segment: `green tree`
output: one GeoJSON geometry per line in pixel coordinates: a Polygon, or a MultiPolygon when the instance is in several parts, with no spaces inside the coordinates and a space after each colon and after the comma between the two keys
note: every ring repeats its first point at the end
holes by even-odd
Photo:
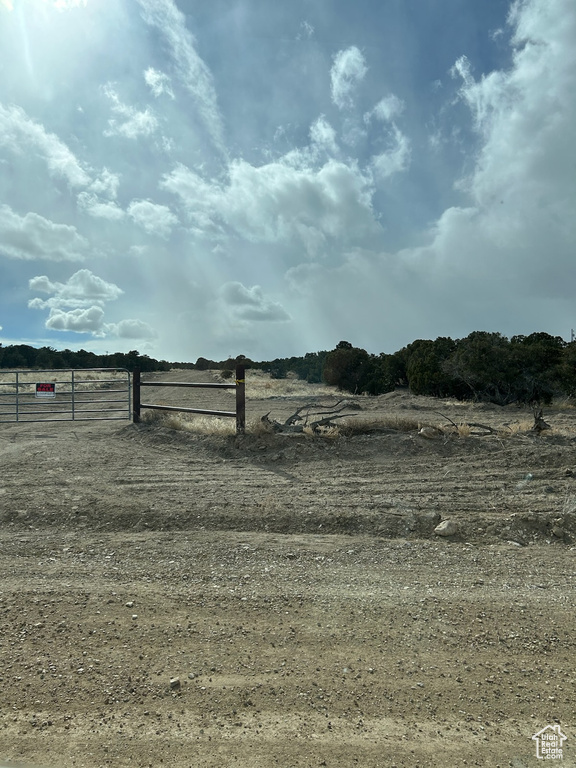
{"type": "Polygon", "coordinates": [[[407,346],[405,355],[406,365],[406,376],[410,390],[413,394],[443,397],[453,395],[458,388],[453,376],[446,370],[445,363],[456,350],[456,342],[448,337],[438,337],[435,341],[429,340],[418,340],[407,346]]]}
{"type": "Polygon", "coordinates": [[[500,334],[479,331],[472,333],[464,339],[457,341],[454,352],[444,363],[445,372],[466,388],[471,398],[478,401],[488,401],[503,405],[514,402],[518,399],[518,389],[517,385],[519,373],[517,357],[513,353],[509,340],[500,334]]]}
{"type": "Polygon", "coordinates": [[[334,350],[327,355],[324,362],[323,379],[327,384],[336,386],[341,390],[353,393],[360,393],[366,390],[368,383],[372,376],[373,370],[373,364],[370,355],[363,349],[353,347],[349,342],[341,341],[334,350]]]}
{"type": "Polygon", "coordinates": [[[518,377],[516,381],[517,397],[518,401],[530,403],[538,402],[547,404],[551,402],[555,394],[560,394],[564,388],[562,372],[563,353],[567,345],[561,337],[554,337],[546,333],[532,333],[528,336],[516,336],[511,338],[511,349],[515,357],[518,371],[518,377]]]}

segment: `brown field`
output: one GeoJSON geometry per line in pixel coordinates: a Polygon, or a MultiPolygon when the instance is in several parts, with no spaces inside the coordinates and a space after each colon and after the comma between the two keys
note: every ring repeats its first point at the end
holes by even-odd
{"type": "MultiPolygon", "coordinates": [[[[202,417],[191,423],[153,419],[140,425],[118,422],[0,424],[0,761],[46,766],[208,766],[250,768],[333,766],[509,766],[521,768],[538,764],[533,733],[559,723],[565,736],[563,766],[576,766],[576,640],[574,636],[576,508],[576,411],[566,404],[544,412],[552,429],[538,436],[530,432],[530,411],[432,400],[398,392],[376,398],[353,398],[361,407],[349,424],[320,436],[271,434],[257,426],[261,415],[284,420],[311,397],[324,404],[334,399],[333,391],[251,375],[247,378],[248,435],[235,437],[231,419],[216,429],[202,417]],[[440,520],[454,520],[457,533],[444,539],[433,532],[440,520]],[[487,425],[494,431],[483,437],[460,425],[471,422],[487,425]],[[444,432],[429,440],[417,433],[420,426],[441,427],[444,432]]],[[[143,401],[233,409],[233,393],[175,389],[143,389],[143,401]]],[[[165,380],[208,380],[211,374],[178,371],[156,375],[165,380]]]]}

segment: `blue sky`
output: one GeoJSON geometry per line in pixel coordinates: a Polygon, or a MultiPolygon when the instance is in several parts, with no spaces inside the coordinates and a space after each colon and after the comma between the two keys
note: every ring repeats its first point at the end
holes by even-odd
{"type": "Polygon", "coordinates": [[[343,338],[372,352],[392,352],[417,338],[462,337],[474,330],[499,331],[507,335],[545,331],[568,338],[574,324],[576,217],[576,6],[572,0],[290,0],[23,0],[0,0],[0,342],[107,351],[135,349],[166,360],[218,359],[239,353],[262,360],[332,348],[343,338]]]}

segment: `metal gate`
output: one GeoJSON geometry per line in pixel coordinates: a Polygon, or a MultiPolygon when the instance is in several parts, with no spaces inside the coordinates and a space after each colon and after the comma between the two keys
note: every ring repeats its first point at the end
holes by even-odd
{"type": "Polygon", "coordinates": [[[0,370],[0,423],[24,422],[110,420],[131,419],[131,384],[129,370],[122,368],[94,368],[90,369],[0,370]]]}
{"type": "Polygon", "coordinates": [[[217,383],[213,382],[207,383],[179,382],[145,382],[141,380],[140,369],[135,369],[133,373],[133,417],[134,423],[139,423],[141,409],[149,409],[211,415],[223,417],[235,417],[237,434],[245,434],[245,365],[236,365],[236,377],[234,383],[217,383]],[[142,403],[140,389],[145,386],[150,387],[176,387],[197,388],[236,389],[236,411],[227,411],[176,406],[169,406],[156,404],[142,403]]]}

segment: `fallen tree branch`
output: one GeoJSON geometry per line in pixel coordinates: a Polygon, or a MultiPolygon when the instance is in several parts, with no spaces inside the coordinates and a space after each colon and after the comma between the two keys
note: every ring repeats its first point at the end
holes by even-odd
{"type": "Polygon", "coordinates": [[[484,436],[497,433],[497,430],[490,427],[490,426],[474,422],[467,422],[467,426],[474,427],[485,430],[486,431],[481,433],[477,432],[471,432],[470,434],[481,436],[484,436]]]}
{"type": "Polygon", "coordinates": [[[338,413],[346,408],[350,409],[357,404],[350,404],[346,399],[340,399],[333,405],[322,405],[311,403],[302,406],[284,422],[284,426],[288,426],[296,423],[303,418],[299,415],[308,408],[308,412],[304,418],[305,422],[311,415],[319,415],[319,411],[324,410],[328,410],[332,413],[338,413]],[[310,413],[310,409],[315,409],[316,413],[310,413]],[[342,403],[342,407],[338,408],[342,403]]]}
{"type": "Polygon", "coordinates": [[[444,414],[440,412],[434,411],[434,413],[440,415],[448,421],[450,422],[453,427],[458,431],[460,426],[474,427],[485,430],[484,432],[470,432],[471,435],[478,436],[486,436],[490,434],[494,434],[498,431],[486,425],[474,422],[461,422],[460,425],[456,424],[454,421],[444,414]]]}
{"type": "Polygon", "coordinates": [[[261,421],[274,432],[291,433],[301,433],[307,426],[316,433],[323,427],[335,427],[331,420],[344,418],[353,414],[343,411],[361,410],[361,405],[341,398],[336,403],[329,405],[323,405],[315,403],[308,403],[300,407],[283,422],[275,420],[269,418],[270,412],[261,417],[261,421]],[[312,422],[310,419],[317,416],[322,417],[312,422]]]}

